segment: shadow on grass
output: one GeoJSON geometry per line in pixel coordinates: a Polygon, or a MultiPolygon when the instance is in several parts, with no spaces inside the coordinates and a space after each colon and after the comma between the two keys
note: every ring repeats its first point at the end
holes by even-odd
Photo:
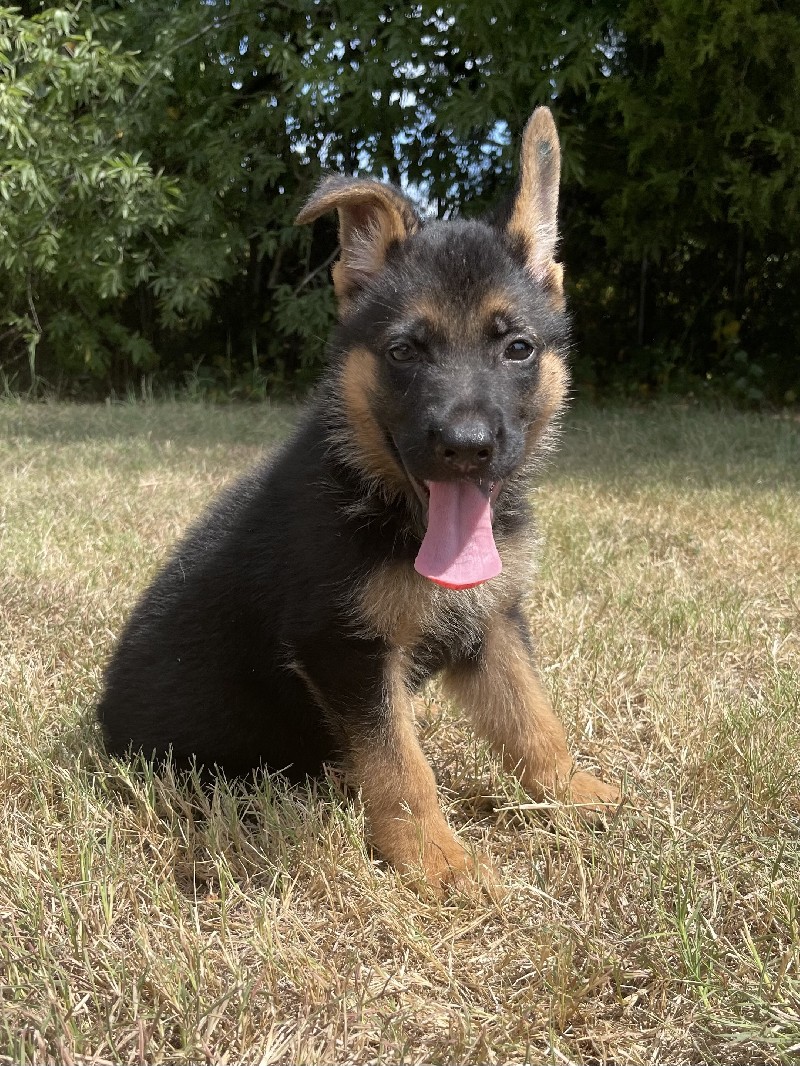
{"type": "Polygon", "coordinates": [[[126,759],[107,756],[93,710],[85,713],[77,725],[57,739],[46,758],[54,765],[61,765],[73,780],[79,780],[81,793],[103,808],[119,840],[128,840],[142,861],[157,871],[170,870],[176,892],[189,899],[223,896],[233,883],[250,891],[279,896],[288,890],[307,856],[315,850],[315,844],[330,839],[334,826],[354,820],[354,797],[348,794],[335,770],[296,785],[283,776],[258,769],[239,777],[228,777],[221,771],[175,764],[171,759],[153,759],[136,752],[126,759]]]}
{"type": "MultiPolygon", "coordinates": [[[[572,478],[626,491],[650,485],[692,488],[740,488],[744,491],[800,486],[800,422],[797,418],[663,403],[645,407],[595,407],[578,403],[564,418],[561,444],[541,474],[549,483],[572,478]]],[[[303,408],[298,404],[268,402],[217,406],[178,401],[89,405],[64,403],[39,404],[11,401],[0,403],[0,436],[23,446],[26,441],[58,447],[77,443],[108,442],[172,443],[184,448],[200,449],[222,445],[273,446],[289,435],[303,408]]]]}
{"type": "Polygon", "coordinates": [[[262,403],[216,406],[185,402],[165,401],[140,404],[34,404],[22,402],[0,402],[0,435],[9,440],[51,443],[55,446],[86,442],[139,440],[157,443],[179,442],[185,446],[203,447],[218,444],[271,445],[283,439],[296,424],[301,405],[262,403]]]}
{"type": "Polygon", "coordinates": [[[684,489],[737,488],[744,492],[800,487],[800,423],[797,419],[727,410],[661,405],[642,408],[597,408],[580,405],[568,413],[564,420],[561,445],[544,476],[550,482],[568,479],[593,482],[614,490],[635,491],[643,487],[665,486],[684,489]]]}

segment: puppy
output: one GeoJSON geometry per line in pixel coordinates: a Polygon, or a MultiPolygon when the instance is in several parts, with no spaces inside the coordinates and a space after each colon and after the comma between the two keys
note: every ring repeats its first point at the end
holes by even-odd
{"type": "Polygon", "coordinates": [[[618,790],[576,767],[533,664],[531,642],[521,603],[531,576],[530,548],[534,535],[529,499],[533,475],[566,397],[568,327],[560,264],[555,260],[560,151],[551,111],[539,107],[524,131],[518,188],[503,217],[487,221],[423,221],[401,190],[370,180],[336,177],[323,182],[297,217],[300,224],[337,210],[341,255],[332,272],[339,310],[326,374],[292,437],[280,452],[229,488],[183,539],[134,610],[108,667],[98,713],[108,752],[119,756],[134,749],[240,775],[260,765],[299,781],[339,762],[361,792],[374,845],[392,864],[419,872],[434,887],[468,876],[484,861],[471,858],[453,835],[439,807],[434,777],[414,733],[413,694],[435,674],[535,799],[554,795],[591,808],[618,802],[618,790]]]}

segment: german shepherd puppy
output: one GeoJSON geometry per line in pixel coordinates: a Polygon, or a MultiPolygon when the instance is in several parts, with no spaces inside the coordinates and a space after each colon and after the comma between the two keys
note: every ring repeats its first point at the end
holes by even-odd
{"type": "Polygon", "coordinates": [[[326,375],[293,436],[280,453],[232,485],[190,531],[136,606],[108,667],[98,712],[108,752],[119,756],[133,749],[242,774],[262,765],[299,781],[338,761],[362,794],[373,843],[385,858],[437,886],[481,870],[484,860],[471,858],[453,835],[438,805],[435,780],[414,733],[413,693],[435,674],[534,798],[554,794],[592,809],[618,802],[619,790],[576,768],[533,664],[529,631],[520,605],[531,575],[530,481],[565,399],[567,328],[560,264],[555,261],[560,150],[552,113],[539,107],[524,130],[519,186],[502,220],[424,222],[400,190],[376,181],[336,177],[323,182],[297,217],[304,224],[337,210],[341,256],[331,272],[340,312],[326,375]]]}

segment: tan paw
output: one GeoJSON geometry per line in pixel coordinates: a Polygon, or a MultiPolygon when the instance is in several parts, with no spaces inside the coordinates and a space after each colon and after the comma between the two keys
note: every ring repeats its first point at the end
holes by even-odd
{"type": "Polygon", "coordinates": [[[619,788],[614,785],[606,783],[587,771],[575,771],[570,777],[568,783],[559,790],[565,801],[576,806],[580,815],[589,823],[595,825],[603,825],[608,817],[618,809],[623,798],[619,788]]]}
{"type": "Polygon", "coordinates": [[[485,893],[495,902],[499,902],[506,896],[506,890],[490,860],[481,853],[470,853],[463,850],[463,860],[458,867],[450,866],[445,870],[439,868],[432,874],[426,874],[426,882],[432,886],[435,893],[440,895],[448,891],[453,891],[475,898],[485,893]]]}
{"type": "Polygon", "coordinates": [[[537,799],[554,799],[565,804],[574,805],[578,813],[589,823],[601,825],[620,805],[623,797],[620,791],[615,785],[607,784],[589,772],[565,767],[554,777],[544,780],[541,776],[523,781],[524,786],[537,799]]]}
{"type": "Polygon", "coordinates": [[[465,849],[448,830],[429,835],[413,857],[397,862],[398,868],[420,887],[441,899],[449,890],[459,892],[473,897],[484,892],[497,902],[503,897],[504,891],[490,860],[480,853],[472,854],[465,849]]]}
{"type": "Polygon", "coordinates": [[[568,796],[570,801],[577,804],[583,804],[609,806],[617,806],[621,802],[622,796],[618,786],[606,783],[587,771],[577,771],[570,776],[568,787],[568,796]]]}

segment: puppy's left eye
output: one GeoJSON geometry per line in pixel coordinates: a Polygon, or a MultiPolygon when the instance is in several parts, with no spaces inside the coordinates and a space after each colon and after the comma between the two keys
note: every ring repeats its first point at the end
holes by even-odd
{"type": "Polygon", "coordinates": [[[399,364],[406,364],[415,362],[417,358],[417,353],[410,343],[398,342],[389,347],[387,354],[390,361],[399,364]]]}
{"type": "Polygon", "coordinates": [[[535,346],[528,341],[520,338],[513,341],[506,348],[504,354],[505,358],[510,360],[521,361],[527,360],[536,350],[535,346]]]}

